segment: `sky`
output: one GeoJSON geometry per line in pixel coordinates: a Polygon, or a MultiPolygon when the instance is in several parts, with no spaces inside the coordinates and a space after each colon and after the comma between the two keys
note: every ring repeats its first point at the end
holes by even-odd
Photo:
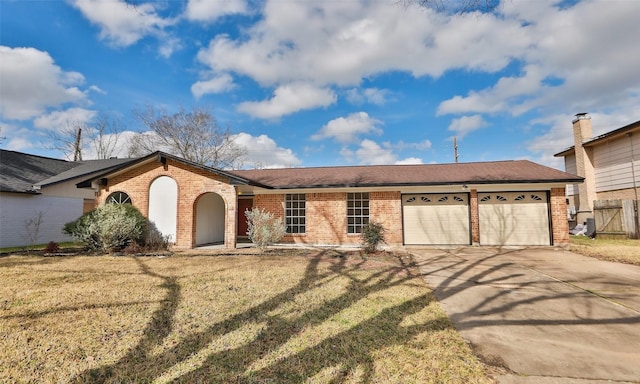
{"type": "MultiPolygon", "coordinates": [[[[64,159],[64,153],[50,149],[50,135],[77,123],[91,124],[101,113],[124,121],[116,155],[126,156],[130,136],[146,130],[132,115],[148,105],[171,113],[203,107],[211,111],[220,126],[231,130],[235,143],[248,151],[242,167],[299,167],[384,164],[454,163],[454,137],[460,162],[526,159],[563,170],[563,160],[552,156],[573,144],[571,120],[576,113],[589,112],[595,136],[640,120],[640,0],[571,1],[505,0],[493,8],[470,12],[457,12],[457,0],[444,0],[445,8],[426,8],[408,0],[342,0],[320,1],[294,0],[134,0],[0,0],[0,148],[64,159]]],[[[87,146],[84,159],[96,151],[87,146]]]]}

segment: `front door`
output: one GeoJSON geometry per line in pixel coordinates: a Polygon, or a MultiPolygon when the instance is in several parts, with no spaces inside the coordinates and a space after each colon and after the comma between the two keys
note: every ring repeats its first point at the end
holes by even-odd
{"type": "Polygon", "coordinates": [[[253,206],[253,198],[249,197],[250,198],[238,198],[238,214],[237,233],[238,237],[247,237],[248,226],[247,219],[245,212],[247,210],[251,210],[253,206]]]}

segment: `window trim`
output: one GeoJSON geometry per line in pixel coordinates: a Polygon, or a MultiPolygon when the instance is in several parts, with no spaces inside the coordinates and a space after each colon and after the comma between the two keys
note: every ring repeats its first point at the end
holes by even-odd
{"type": "Polygon", "coordinates": [[[117,191],[110,193],[107,197],[105,201],[106,204],[132,204],[132,200],[129,195],[126,192],[122,191],[117,191]],[[123,195],[127,197],[123,201],[122,197],[123,195]],[[120,199],[116,200],[115,196],[117,195],[120,199]]]}
{"type": "Polygon", "coordinates": [[[348,192],[346,196],[346,233],[349,235],[359,235],[362,233],[362,229],[370,222],[370,196],[369,192],[348,192]]]}
{"type": "Polygon", "coordinates": [[[306,234],[306,194],[302,193],[295,193],[293,194],[286,194],[284,201],[284,216],[286,229],[286,233],[290,235],[299,235],[306,234]]]}

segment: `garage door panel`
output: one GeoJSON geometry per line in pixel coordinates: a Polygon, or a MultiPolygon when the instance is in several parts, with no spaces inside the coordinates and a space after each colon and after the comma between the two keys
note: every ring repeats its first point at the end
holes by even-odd
{"type": "Polygon", "coordinates": [[[468,194],[416,194],[416,195],[403,195],[403,223],[405,244],[412,245],[463,245],[470,244],[468,194]]]}
{"type": "Polygon", "coordinates": [[[479,209],[480,243],[484,245],[550,245],[549,208],[545,192],[509,192],[507,193],[478,193],[479,209]]]}

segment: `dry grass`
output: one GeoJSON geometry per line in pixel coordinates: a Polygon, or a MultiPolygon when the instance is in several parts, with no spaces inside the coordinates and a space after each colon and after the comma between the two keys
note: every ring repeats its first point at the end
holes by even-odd
{"type": "Polygon", "coordinates": [[[0,258],[0,382],[118,382],[307,383],[491,383],[485,369],[457,333],[417,272],[406,266],[408,259],[382,255],[367,260],[357,257],[343,257],[335,252],[299,251],[285,255],[272,253],[265,255],[142,257],[49,257],[15,256],[0,258]]]}
{"type": "Polygon", "coordinates": [[[600,259],[638,265],[640,265],[640,240],[635,240],[605,239],[599,238],[593,239],[583,236],[571,236],[570,244],[568,249],[573,252],[600,259]]]}

